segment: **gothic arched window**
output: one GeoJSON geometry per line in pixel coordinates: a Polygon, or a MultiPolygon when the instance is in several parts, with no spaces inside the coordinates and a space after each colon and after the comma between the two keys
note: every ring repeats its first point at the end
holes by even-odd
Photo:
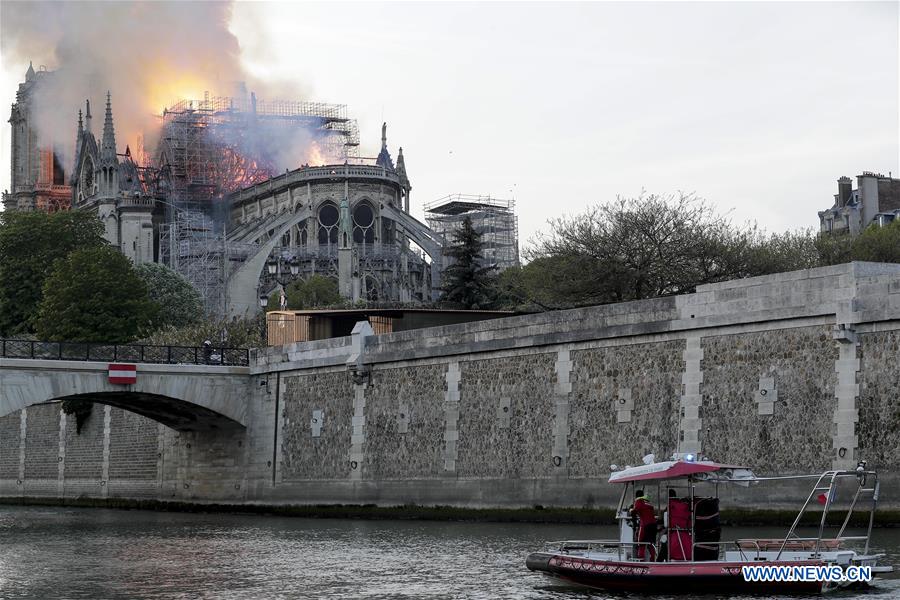
{"type": "Polygon", "coordinates": [[[318,240],[320,245],[326,245],[337,244],[338,236],[339,210],[335,203],[329,201],[322,204],[318,210],[318,240]]]}
{"type": "Polygon", "coordinates": [[[371,204],[365,201],[358,202],[353,210],[353,239],[355,243],[361,243],[372,244],[375,240],[375,232],[374,228],[375,218],[375,212],[371,204]]]}

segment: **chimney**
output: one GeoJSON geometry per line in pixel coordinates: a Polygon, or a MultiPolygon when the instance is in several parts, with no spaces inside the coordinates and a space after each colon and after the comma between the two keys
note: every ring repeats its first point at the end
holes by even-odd
{"type": "Polygon", "coordinates": [[[851,198],[852,190],[852,181],[848,176],[843,176],[838,179],[838,201],[839,207],[845,207],[851,198]]]}

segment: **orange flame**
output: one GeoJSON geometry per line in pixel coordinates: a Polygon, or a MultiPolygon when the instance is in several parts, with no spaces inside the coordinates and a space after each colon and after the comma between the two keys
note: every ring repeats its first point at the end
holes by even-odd
{"type": "Polygon", "coordinates": [[[312,141],[307,151],[306,165],[315,166],[321,166],[327,164],[327,162],[324,154],[316,141],[312,141]]]}

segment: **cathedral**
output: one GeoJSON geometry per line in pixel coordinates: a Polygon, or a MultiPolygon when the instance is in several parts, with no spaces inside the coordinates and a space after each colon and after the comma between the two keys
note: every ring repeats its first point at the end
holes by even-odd
{"type": "Polygon", "coordinates": [[[107,91],[102,127],[95,124],[89,99],[77,114],[74,152],[59,152],[39,137],[35,114],[44,82],[55,73],[29,68],[11,112],[13,190],[2,195],[6,210],[60,210],[74,208],[95,211],[104,226],[104,237],[137,264],[161,262],[181,273],[198,289],[210,314],[242,315],[259,310],[257,299],[298,279],[318,275],[333,279],[346,301],[382,304],[419,304],[434,301],[439,293],[441,242],[424,224],[409,215],[410,182],[401,148],[395,160],[387,146],[386,125],[382,126],[382,145],[376,158],[360,158],[358,126],[341,105],[306,102],[263,102],[251,94],[180,102],[162,112],[159,147],[140,164],[128,146],[118,153],[112,95],[107,91]],[[273,156],[296,139],[308,139],[318,154],[316,162],[278,172],[273,156]],[[60,156],[74,156],[74,164],[63,165],[60,156]]]}
{"type": "Polygon", "coordinates": [[[107,91],[102,129],[96,133],[89,99],[78,113],[74,149],[53,147],[39,134],[38,113],[47,109],[48,85],[56,73],[30,66],[12,107],[12,189],[2,195],[5,210],[62,210],[73,208],[95,211],[104,226],[104,237],[137,265],[157,261],[179,272],[198,290],[209,314],[239,316],[259,311],[259,300],[296,280],[318,275],[333,279],[346,302],[373,305],[420,305],[436,301],[440,296],[445,244],[465,213],[484,231],[487,248],[501,247],[517,265],[514,217],[509,206],[499,208],[484,202],[451,202],[452,214],[435,216],[427,225],[410,215],[411,186],[402,147],[394,159],[388,147],[386,124],[382,125],[380,151],[376,157],[361,157],[359,130],[343,105],[298,101],[262,101],[240,84],[234,96],[179,101],[159,114],[159,143],[154,152],[133,157],[128,145],[118,153],[112,95],[107,91]],[[502,212],[502,220],[477,217],[502,212]],[[509,238],[494,244],[499,231],[509,238]],[[67,166],[64,156],[75,157],[67,166]],[[441,227],[429,228],[432,220],[441,227]]]}
{"type": "Polygon", "coordinates": [[[3,193],[2,200],[5,210],[42,210],[50,212],[68,208],[70,204],[71,192],[64,165],[60,148],[55,148],[40,136],[35,121],[36,105],[55,74],[42,68],[36,71],[30,63],[24,81],[19,85],[9,120],[11,127],[11,188],[3,193]]]}
{"type": "Polygon", "coordinates": [[[153,214],[157,201],[147,188],[127,146],[124,155],[117,155],[110,93],[107,94],[103,129],[99,145],[93,133],[90,101],[86,102],[85,113],[79,111],[76,144],[75,164],[71,181],[73,207],[86,209],[97,213],[104,226],[104,238],[116,246],[137,265],[147,262],[155,262],[156,234],[154,230],[153,214]]]}

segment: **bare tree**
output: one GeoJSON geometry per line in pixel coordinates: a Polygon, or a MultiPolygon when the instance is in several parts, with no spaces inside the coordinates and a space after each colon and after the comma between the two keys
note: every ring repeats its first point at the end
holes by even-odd
{"type": "Polygon", "coordinates": [[[636,198],[618,198],[613,202],[592,207],[582,214],[550,220],[550,233],[538,237],[525,255],[531,262],[521,271],[522,284],[537,306],[563,307],[631,300],[692,292],[699,285],[728,279],[814,266],[817,258],[813,236],[807,231],[777,235],[764,234],[753,223],[737,228],[727,216],[720,215],[707,203],[691,194],[663,195],[642,195],[636,198]]]}

